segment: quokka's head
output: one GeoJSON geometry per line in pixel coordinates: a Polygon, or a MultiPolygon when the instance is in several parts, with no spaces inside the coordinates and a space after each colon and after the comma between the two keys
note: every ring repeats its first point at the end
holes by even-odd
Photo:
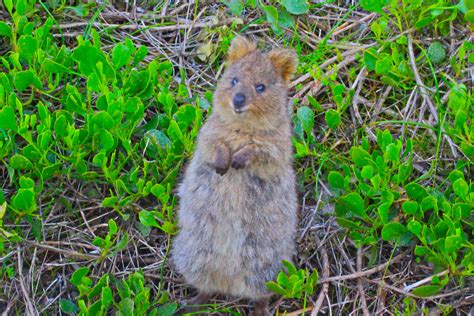
{"type": "Polygon", "coordinates": [[[249,41],[243,37],[238,36],[231,43],[227,59],[227,68],[218,83],[214,98],[215,110],[227,119],[235,121],[250,121],[257,122],[262,120],[271,121],[273,117],[280,117],[288,114],[288,105],[287,94],[289,82],[296,69],[298,62],[297,55],[293,50],[283,49],[274,49],[268,52],[264,52],[257,50],[255,43],[249,41]]]}

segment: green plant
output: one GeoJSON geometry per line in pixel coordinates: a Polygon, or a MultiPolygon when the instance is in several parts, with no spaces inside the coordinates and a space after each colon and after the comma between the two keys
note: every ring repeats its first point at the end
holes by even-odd
{"type": "MultiPolygon", "coordinates": [[[[377,147],[371,149],[366,139],[362,141],[362,145],[351,147],[351,163],[342,165],[342,172],[331,171],[328,176],[328,180],[336,195],[335,211],[339,225],[349,229],[349,235],[359,246],[366,245],[378,246],[380,238],[399,246],[416,244],[415,254],[435,265],[437,269],[448,268],[454,273],[468,276],[473,270],[473,246],[468,238],[469,224],[469,217],[474,207],[474,184],[467,182],[462,172],[458,170],[451,171],[449,178],[450,184],[443,190],[439,187],[430,187],[423,183],[423,179],[411,180],[413,168],[413,147],[411,140],[407,140],[405,147],[400,139],[394,139],[388,130],[377,130],[377,147]]],[[[447,281],[442,283],[419,288],[417,294],[421,296],[431,295],[440,290],[447,281]]],[[[460,169],[465,167],[460,165],[460,169]]]]}
{"type": "Polygon", "coordinates": [[[0,158],[7,167],[11,181],[19,189],[7,201],[6,207],[8,211],[5,216],[16,222],[26,219],[31,222],[38,219],[37,201],[48,195],[52,189],[51,184],[58,179],[69,178],[108,183],[109,196],[104,198],[102,206],[112,208],[126,219],[130,216],[129,206],[140,199],[152,195],[161,202],[160,210],[154,211],[159,219],[165,221],[164,229],[170,234],[173,230],[173,210],[175,199],[169,196],[184,158],[192,152],[195,138],[201,124],[203,110],[199,106],[199,99],[194,105],[185,103],[178,107],[177,98],[188,96],[184,89],[176,95],[170,92],[171,66],[169,62],[152,62],[146,65],[142,63],[148,52],[146,46],[137,47],[129,40],[116,45],[109,55],[101,50],[100,38],[95,30],[91,30],[92,42],[79,37],[77,46],[71,50],[52,41],[51,30],[54,21],[49,18],[40,26],[28,21],[29,14],[19,15],[33,9],[34,1],[25,8],[11,9],[13,25],[2,22],[0,33],[12,47],[12,51],[1,58],[2,66],[9,71],[0,73],[0,158]],[[155,106],[158,110],[156,117],[145,117],[145,109],[155,106]],[[83,124],[75,124],[75,120],[81,120],[83,124]]]}
{"type": "Polygon", "coordinates": [[[108,222],[109,231],[105,237],[106,238],[97,237],[94,239],[93,244],[101,249],[101,258],[105,258],[108,254],[113,255],[117,252],[123,250],[127,246],[128,242],[128,235],[125,233],[123,237],[118,241],[118,228],[116,223],[112,218],[108,222]]]}
{"type": "Polygon", "coordinates": [[[112,277],[107,274],[103,276],[94,284],[92,279],[88,276],[90,268],[84,267],[75,271],[70,280],[79,292],[76,303],[70,300],[64,299],[60,300],[60,306],[62,311],[68,314],[76,313],[80,316],[85,315],[108,315],[109,311],[112,307],[116,310],[118,315],[173,315],[177,309],[177,303],[168,303],[169,297],[168,292],[162,292],[157,300],[151,299],[151,289],[145,285],[145,280],[143,274],[139,272],[129,275],[127,279],[122,280],[118,280],[112,277]]]}
{"type": "Polygon", "coordinates": [[[260,8],[265,14],[266,19],[271,25],[273,30],[277,33],[281,33],[281,27],[287,28],[291,28],[295,26],[295,21],[293,15],[300,15],[308,12],[310,7],[308,2],[305,0],[289,1],[291,0],[279,0],[274,4],[265,5],[263,1],[251,0],[233,0],[229,1],[223,1],[229,8],[232,14],[240,16],[246,6],[253,8],[260,8]]]}
{"type": "Polygon", "coordinates": [[[310,272],[304,269],[298,269],[290,262],[285,260],[282,262],[286,272],[282,271],[278,274],[276,282],[274,281],[270,281],[266,283],[269,290],[286,298],[295,298],[300,299],[303,297],[305,301],[307,297],[313,294],[318,281],[318,274],[316,270],[310,272]]]}

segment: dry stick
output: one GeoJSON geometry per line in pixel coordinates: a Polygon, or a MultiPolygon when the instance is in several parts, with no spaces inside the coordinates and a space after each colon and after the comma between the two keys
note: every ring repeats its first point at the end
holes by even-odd
{"type": "MultiPolygon", "coordinates": [[[[206,22],[183,24],[178,24],[165,26],[149,27],[133,24],[128,25],[114,24],[106,24],[94,22],[92,26],[99,28],[99,27],[110,28],[125,30],[148,30],[160,32],[161,31],[171,31],[187,29],[192,28],[199,28],[214,27],[227,24],[227,21],[221,22],[216,22],[210,21],[212,22],[204,23],[206,22]]],[[[66,32],[62,34],[53,34],[54,37],[62,37],[60,36],[69,37],[74,37],[82,34],[82,32],[66,32]]],[[[60,28],[70,28],[82,26],[87,25],[87,23],[79,22],[74,23],[59,25],[60,28]]]]}
{"type": "Polygon", "coordinates": [[[431,282],[434,277],[439,277],[445,275],[449,273],[449,270],[445,270],[436,274],[423,279],[410,285],[404,287],[403,290],[406,291],[410,291],[424,284],[431,282]]]}
{"type": "Polygon", "coordinates": [[[383,287],[393,292],[394,292],[407,296],[414,298],[426,300],[433,300],[446,297],[452,296],[457,294],[462,293],[462,290],[458,290],[451,292],[432,296],[424,297],[416,295],[394,286],[387,284],[383,281],[379,281],[367,279],[368,278],[363,278],[364,281],[383,287]]]}
{"type": "Polygon", "coordinates": [[[337,276],[326,278],[320,279],[318,283],[319,284],[321,284],[327,282],[336,282],[346,280],[355,279],[368,276],[369,275],[379,272],[383,270],[390,264],[396,263],[397,262],[406,257],[406,255],[412,250],[410,249],[398,255],[391,260],[378,266],[365,271],[357,272],[347,275],[337,276]]]}
{"type": "MultiPolygon", "coordinates": [[[[293,81],[290,84],[290,89],[298,84],[303,82],[312,77],[310,73],[306,73],[293,81]]],[[[371,46],[369,45],[365,45],[367,46],[362,46],[359,48],[344,52],[340,55],[345,58],[349,56],[354,55],[358,52],[371,46]]],[[[321,69],[323,69],[335,62],[340,58],[339,56],[335,56],[327,60],[318,67],[321,69]]]]}
{"type": "MultiPolygon", "coordinates": [[[[360,100],[359,96],[365,80],[366,76],[366,67],[364,66],[359,73],[359,74],[356,79],[351,88],[352,89],[353,89],[357,86],[352,102],[352,107],[354,114],[355,117],[360,126],[364,126],[364,123],[360,114],[360,112],[358,106],[360,100]]],[[[368,126],[365,126],[365,130],[368,135],[371,139],[375,141],[376,140],[376,136],[368,126]]],[[[354,119],[354,126],[356,126],[356,123],[354,119]]]]}
{"type": "Polygon", "coordinates": [[[20,246],[17,246],[17,257],[19,278],[21,290],[24,296],[27,313],[29,315],[36,315],[38,314],[31,301],[24,282],[22,270],[23,270],[23,266],[21,257],[21,253],[20,246]]]}
{"type": "Polygon", "coordinates": [[[437,111],[430,98],[426,89],[426,87],[420,77],[416,64],[416,60],[414,55],[413,46],[413,41],[410,33],[407,34],[408,46],[408,50],[410,58],[410,62],[413,72],[415,76],[415,79],[420,90],[423,98],[426,103],[429,107],[429,109],[436,123],[438,122],[438,116],[437,111]]]}
{"type": "Polygon", "coordinates": [[[54,247],[26,240],[24,240],[28,243],[39,248],[40,248],[58,253],[68,256],[84,260],[95,260],[99,258],[99,256],[95,255],[85,254],[70,250],[67,250],[54,247]]]}
{"type": "MultiPolygon", "coordinates": [[[[311,316],[316,316],[321,308],[324,300],[328,292],[329,286],[329,282],[323,282],[323,287],[317,299],[313,309],[311,313],[311,316]]],[[[320,246],[323,263],[323,278],[327,280],[329,277],[329,263],[327,251],[324,245],[321,245],[321,241],[318,236],[315,236],[315,240],[320,246]]]]}
{"type": "MultiPolygon", "coordinates": [[[[357,286],[358,290],[361,300],[362,308],[364,315],[365,316],[371,315],[370,314],[367,305],[365,294],[363,286],[362,281],[363,280],[359,279],[357,281],[357,286]]],[[[357,272],[360,272],[362,268],[362,249],[361,247],[357,249],[357,257],[356,266],[357,272]]]]}
{"type": "Polygon", "coordinates": [[[354,27],[376,16],[376,13],[374,12],[364,17],[357,21],[342,28],[340,28],[334,32],[332,33],[334,34],[331,35],[336,36],[343,32],[353,28],[354,27]]]}
{"type": "MultiPolygon", "coordinates": [[[[315,80],[308,83],[297,93],[296,98],[300,98],[304,95],[310,93],[313,95],[320,91],[322,85],[320,80],[315,80]]],[[[355,55],[347,57],[333,68],[325,73],[324,76],[327,77],[331,76],[335,71],[339,71],[342,67],[346,66],[351,63],[356,59],[355,55]]]]}

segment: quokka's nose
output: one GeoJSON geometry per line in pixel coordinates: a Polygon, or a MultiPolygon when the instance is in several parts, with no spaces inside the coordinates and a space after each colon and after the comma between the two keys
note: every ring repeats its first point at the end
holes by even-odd
{"type": "Polygon", "coordinates": [[[233,101],[234,108],[238,109],[242,108],[245,104],[245,99],[246,101],[245,95],[241,93],[238,93],[234,96],[233,101]]]}

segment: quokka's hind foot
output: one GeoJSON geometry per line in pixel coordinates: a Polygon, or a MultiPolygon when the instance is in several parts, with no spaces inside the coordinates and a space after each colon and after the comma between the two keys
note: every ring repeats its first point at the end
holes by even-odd
{"type": "Polygon", "coordinates": [[[269,310],[269,300],[267,299],[262,299],[260,300],[255,302],[251,316],[271,316],[271,314],[269,310]]]}

